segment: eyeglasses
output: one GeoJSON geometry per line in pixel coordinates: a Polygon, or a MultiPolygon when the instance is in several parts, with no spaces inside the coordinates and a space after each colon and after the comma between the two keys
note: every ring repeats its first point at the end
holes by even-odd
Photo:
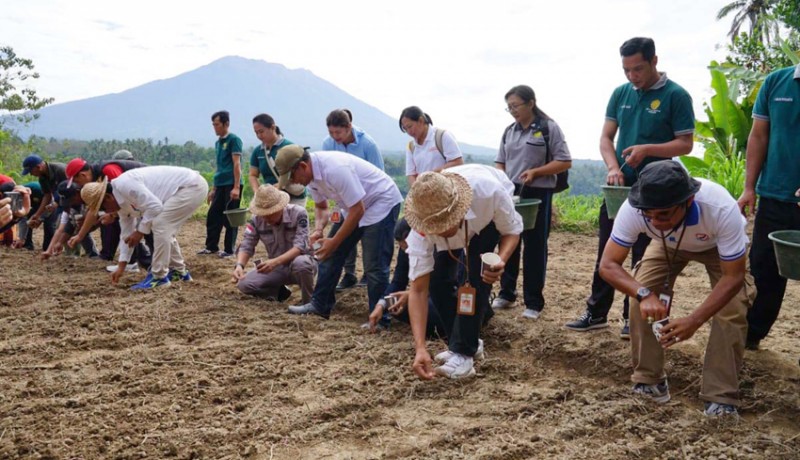
{"type": "Polygon", "coordinates": [[[682,205],[677,205],[671,210],[647,211],[640,211],[640,213],[646,220],[651,221],[667,222],[672,220],[672,219],[680,208],[685,207],[682,205]]]}
{"type": "Polygon", "coordinates": [[[505,111],[510,113],[510,112],[519,110],[520,108],[528,105],[528,102],[524,103],[515,105],[510,104],[504,109],[505,111]]]}

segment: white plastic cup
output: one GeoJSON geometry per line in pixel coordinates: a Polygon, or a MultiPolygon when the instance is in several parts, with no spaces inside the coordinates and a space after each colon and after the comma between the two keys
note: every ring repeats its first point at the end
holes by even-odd
{"type": "Polygon", "coordinates": [[[498,264],[502,262],[502,260],[499,255],[493,252],[488,252],[490,253],[485,253],[481,255],[481,259],[482,263],[481,268],[481,276],[485,275],[484,274],[484,270],[489,269],[493,266],[498,264]]]}

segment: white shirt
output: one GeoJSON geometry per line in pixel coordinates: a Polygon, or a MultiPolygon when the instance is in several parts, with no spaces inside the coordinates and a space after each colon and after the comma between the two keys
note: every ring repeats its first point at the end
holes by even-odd
{"type": "Polygon", "coordinates": [[[447,172],[459,174],[467,180],[473,192],[472,202],[457,232],[453,237],[445,238],[434,235],[424,235],[412,230],[406,241],[408,245],[407,253],[409,257],[409,279],[413,280],[433,271],[434,263],[434,250],[460,249],[466,247],[464,226],[466,222],[469,239],[480,232],[493,221],[500,235],[519,235],[523,229],[522,218],[515,209],[512,199],[514,185],[507,177],[504,172],[490,166],[477,164],[467,164],[449,168],[447,172]]]}
{"type": "Polygon", "coordinates": [[[313,200],[318,203],[333,200],[345,211],[362,200],[366,210],[359,223],[359,227],[369,226],[383,220],[396,205],[402,202],[402,196],[394,181],[386,173],[369,162],[348,153],[332,151],[310,152],[313,175],[313,179],[307,186],[313,200]]]}
{"type": "MultiPolygon", "coordinates": [[[[111,182],[113,194],[120,208],[119,213],[122,238],[129,236],[135,228],[142,233],[146,234],[150,233],[153,220],[163,211],[163,203],[176,193],[180,187],[197,186],[198,178],[202,179],[198,172],[187,168],[168,166],[149,166],[130,170],[125,172],[111,182]],[[141,220],[136,227],[136,220],[140,216],[141,220]]],[[[132,249],[123,243],[120,247],[119,261],[128,261],[132,249]]]]}
{"type": "MultiPolygon", "coordinates": [[[[678,249],[690,252],[702,252],[716,247],[723,261],[737,260],[745,255],[748,242],[746,231],[746,220],[740,212],[737,203],[723,187],[713,182],[703,179],[697,179],[702,185],[687,213],[685,221],[686,225],[685,233],[678,249]]],[[[654,240],[651,244],[661,244],[661,233],[652,228],[638,210],[632,207],[626,200],[621,207],[615,219],[611,235],[611,240],[624,247],[631,247],[641,233],[645,233],[654,240]]],[[[666,238],[666,245],[671,248],[675,248],[684,227],[680,226],[666,238]]]]}
{"type": "Polygon", "coordinates": [[[406,146],[406,175],[416,175],[442,168],[446,163],[457,159],[463,156],[455,138],[449,131],[445,131],[442,137],[442,153],[437,149],[435,141],[435,134],[436,128],[429,124],[427,136],[421,145],[416,143],[416,140],[412,140],[414,147],[413,155],[410,149],[406,146]]]}

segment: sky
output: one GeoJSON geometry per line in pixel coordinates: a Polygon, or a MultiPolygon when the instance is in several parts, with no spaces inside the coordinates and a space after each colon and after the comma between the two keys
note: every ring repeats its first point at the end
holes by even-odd
{"type": "MultiPolygon", "coordinates": [[[[628,38],[647,35],[655,40],[659,69],[692,94],[697,119],[705,119],[702,103],[711,97],[709,61],[724,59],[730,18],[716,21],[716,12],[730,0],[563,0],[405,1],[395,2],[350,0],[316,1],[167,1],[27,0],[6,3],[0,13],[0,44],[13,47],[18,55],[32,60],[41,76],[34,84],[39,94],[59,103],[122,91],[158,79],[169,78],[230,54],[284,65],[289,68],[304,68],[395,118],[407,106],[418,105],[433,118],[434,124],[453,133],[459,141],[496,148],[505,127],[514,120],[504,110],[504,95],[513,85],[526,84],[535,89],[538,105],[562,127],[573,158],[600,159],[598,145],[606,105],[613,89],[625,82],[618,47],[628,38]]],[[[244,143],[257,143],[254,135],[244,143]]]]}

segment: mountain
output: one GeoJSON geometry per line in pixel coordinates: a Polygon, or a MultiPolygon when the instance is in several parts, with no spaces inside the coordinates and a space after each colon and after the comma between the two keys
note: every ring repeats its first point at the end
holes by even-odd
{"type": "MultiPolygon", "coordinates": [[[[354,124],[362,128],[372,136],[384,151],[398,151],[403,149],[410,138],[399,130],[397,120],[304,69],[289,69],[280,64],[229,56],[199,68],[168,79],[154,81],[122,92],[49,106],[40,111],[40,119],[19,133],[24,136],[33,134],[47,138],[88,140],[93,139],[119,140],[139,138],[168,139],[170,143],[181,144],[190,140],[202,145],[213,145],[215,139],[210,119],[211,114],[219,110],[228,110],[231,114],[231,131],[242,137],[246,146],[257,142],[253,133],[251,119],[257,114],[265,112],[273,116],[286,137],[297,143],[319,149],[326,134],[325,117],[334,108],[348,108],[354,113],[354,124]]],[[[462,144],[463,152],[481,156],[494,155],[496,149],[462,144]]]]}

